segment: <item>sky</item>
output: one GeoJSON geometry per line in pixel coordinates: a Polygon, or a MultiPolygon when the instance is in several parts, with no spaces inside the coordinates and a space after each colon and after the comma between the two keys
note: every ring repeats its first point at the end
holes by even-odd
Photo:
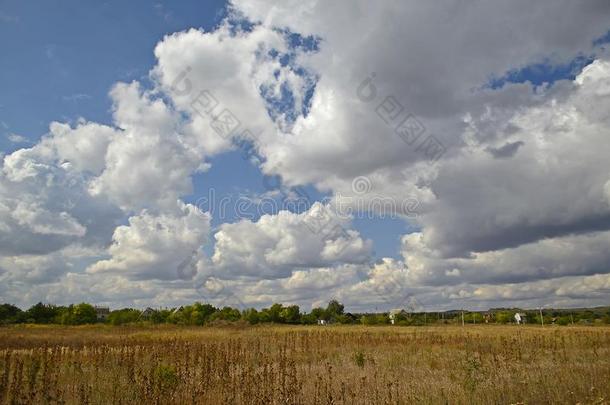
{"type": "Polygon", "coordinates": [[[351,311],[388,310],[394,308],[425,310],[502,307],[572,307],[606,305],[610,302],[610,55],[610,4],[601,0],[578,5],[568,0],[475,2],[314,2],[135,2],[17,1],[0,1],[0,269],[0,300],[26,307],[40,301],[58,304],[85,302],[118,307],[176,306],[199,301],[242,308],[267,306],[274,302],[300,305],[305,311],[337,298],[351,311]]]}

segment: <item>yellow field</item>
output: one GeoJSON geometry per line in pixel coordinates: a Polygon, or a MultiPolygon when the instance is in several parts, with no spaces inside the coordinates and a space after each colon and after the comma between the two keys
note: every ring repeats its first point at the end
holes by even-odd
{"type": "Polygon", "coordinates": [[[203,403],[317,404],[490,403],[610,403],[610,327],[553,327],[480,325],[463,327],[445,326],[432,327],[292,326],[229,327],[124,327],[95,326],[85,327],[0,327],[0,395],[2,403],[203,403]]]}

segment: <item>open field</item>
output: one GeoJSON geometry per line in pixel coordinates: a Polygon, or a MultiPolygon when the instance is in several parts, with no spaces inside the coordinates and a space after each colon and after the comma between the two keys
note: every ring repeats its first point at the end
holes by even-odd
{"type": "Polygon", "coordinates": [[[25,326],[0,328],[0,395],[3,403],[259,403],[379,404],[430,403],[610,403],[610,327],[554,327],[481,325],[463,328],[451,326],[425,327],[299,326],[221,327],[126,327],[92,326],[83,327],[25,326]]]}

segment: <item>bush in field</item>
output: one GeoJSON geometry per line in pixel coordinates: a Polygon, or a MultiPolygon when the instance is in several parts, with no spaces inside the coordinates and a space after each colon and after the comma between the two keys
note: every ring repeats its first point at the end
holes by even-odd
{"type": "Polygon", "coordinates": [[[108,316],[107,321],[108,322],[113,325],[121,325],[130,323],[134,323],[139,321],[141,317],[141,311],[129,308],[117,310],[111,312],[108,316]]]}
{"type": "Polygon", "coordinates": [[[161,364],[155,368],[153,375],[155,387],[159,392],[161,396],[165,396],[169,395],[174,392],[177,387],[179,383],[179,378],[176,371],[174,367],[167,365],[161,364]]]}
{"type": "Polygon", "coordinates": [[[74,325],[91,324],[97,322],[97,315],[95,310],[93,306],[89,304],[85,303],[74,305],[70,305],[66,310],[62,310],[59,316],[59,323],[69,325],[74,325]]]}
{"type": "Polygon", "coordinates": [[[342,315],[337,315],[335,318],[335,322],[339,323],[340,324],[349,324],[354,323],[354,319],[352,315],[350,314],[340,314],[342,315]]]}
{"type": "Polygon", "coordinates": [[[360,322],[361,324],[368,325],[379,325],[388,324],[389,322],[389,317],[385,314],[366,314],[362,316],[361,315],[360,322]]]}
{"type": "Polygon", "coordinates": [[[365,364],[365,357],[363,352],[361,351],[359,351],[354,354],[354,361],[357,366],[361,368],[363,368],[365,364]]]}

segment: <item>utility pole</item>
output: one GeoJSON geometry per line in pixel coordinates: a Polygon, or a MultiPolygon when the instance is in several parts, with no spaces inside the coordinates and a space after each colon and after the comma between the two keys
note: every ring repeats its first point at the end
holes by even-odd
{"type": "Polygon", "coordinates": [[[539,309],[541,321],[541,326],[544,327],[544,322],[542,310],[542,307],[539,308],[539,309]]]}
{"type": "Polygon", "coordinates": [[[462,321],[462,325],[464,328],[464,311],[462,310],[461,315],[462,321]]]}

